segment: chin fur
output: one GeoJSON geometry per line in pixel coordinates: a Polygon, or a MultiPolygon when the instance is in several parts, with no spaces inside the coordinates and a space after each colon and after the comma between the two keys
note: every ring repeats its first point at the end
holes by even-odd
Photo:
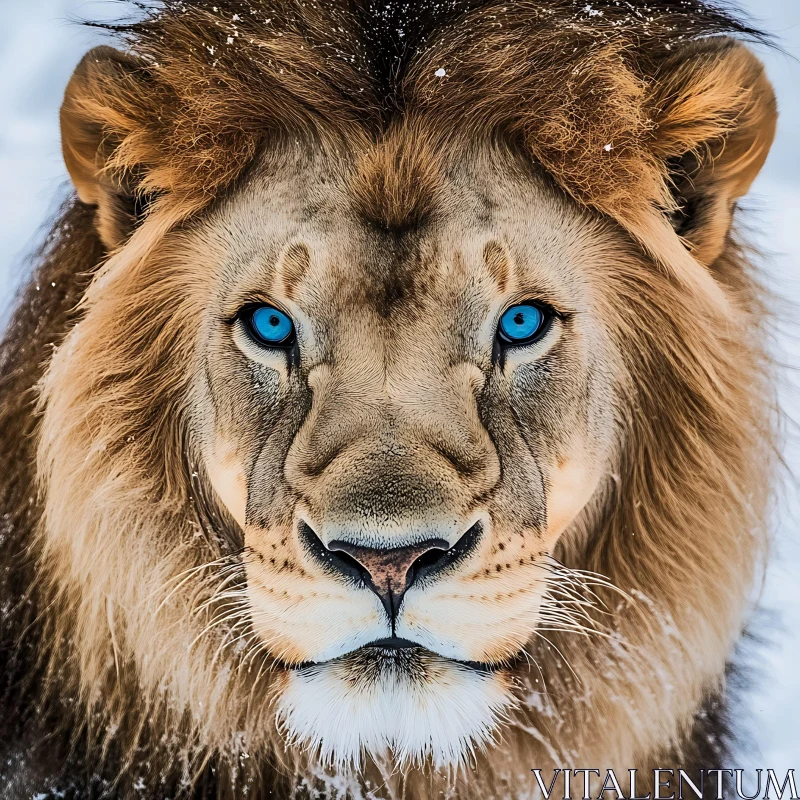
{"type": "Polygon", "coordinates": [[[300,746],[325,766],[353,770],[359,768],[365,755],[377,760],[389,755],[400,768],[431,763],[436,769],[458,767],[470,755],[494,739],[496,728],[513,704],[508,680],[502,673],[480,671],[424,651],[396,652],[377,650],[363,650],[333,661],[290,671],[287,687],[278,698],[278,724],[290,744],[300,746]]]}

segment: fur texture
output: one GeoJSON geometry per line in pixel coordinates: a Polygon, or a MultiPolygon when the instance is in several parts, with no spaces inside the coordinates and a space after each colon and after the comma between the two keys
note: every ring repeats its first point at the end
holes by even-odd
{"type": "Polygon", "coordinates": [[[65,209],[5,336],[0,387],[0,440],[10,469],[2,480],[2,591],[3,785],[9,798],[47,791],[126,797],[356,796],[494,798],[531,795],[531,767],[676,768],[723,756],[725,742],[705,752],[704,710],[724,697],[724,667],[746,619],[750,587],[763,561],[772,466],[773,408],[759,291],[731,228],[735,208],[766,157],[775,127],[775,101],[757,59],[727,35],[758,36],[712,5],[698,2],[455,2],[432,6],[174,1],[117,31],[128,52],[97,48],[78,66],[62,106],[63,151],[80,199],[65,209]],[[450,544],[475,523],[485,534],[459,574],[410,590],[390,630],[372,593],[333,580],[298,544],[299,522],[314,522],[323,545],[352,533],[341,520],[361,522],[371,545],[402,544],[412,527],[434,530],[450,544]],[[298,361],[256,348],[236,320],[243,303],[280,299],[301,331],[298,361]],[[532,295],[559,311],[542,342],[495,358],[492,341],[498,310],[532,295]],[[359,647],[396,629],[429,651],[383,667],[359,647]]]}

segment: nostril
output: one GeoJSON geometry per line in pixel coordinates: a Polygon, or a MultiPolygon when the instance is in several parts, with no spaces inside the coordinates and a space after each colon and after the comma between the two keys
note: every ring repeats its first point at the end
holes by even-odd
{"type": "Polygon", "coordinates": [[[482,524],[478,522],[471,526],[452,547],[445,549],[432,549],[420,556],[412,565],[409,575],[408,585],[425,580],[430,580],[435,578],[455,567],[468,556],[477,546],[482,534],[482,524]]]}
{"type": "Polygon", "coordinates": [[[337,571],[363,579],[367,579],[370,577],[367,569],[355,558],[344,551],[335,550],[330,551],[331,564],[335,566],[337,571]]]}
{"type": "Polygon", "coordinates": [[[416,581],[417,578],[423,575],[429,575],[436,571],[437,566],[441,564],[447,557],[448,549],[434,548],[418,557],[411,565],[407,574],[407,583],[409,586],[416,581]]]}
{"type": "Polygon", "coordinates": [[[301,542],[311,557],[319,564],[329,572],[342,576],[357,582],[362,582],[369,577],[368,573],[358,561],[346,552],[332,550],[327,547],[307,523],[300,521],[298,528],[298,532],[301,542]]]}

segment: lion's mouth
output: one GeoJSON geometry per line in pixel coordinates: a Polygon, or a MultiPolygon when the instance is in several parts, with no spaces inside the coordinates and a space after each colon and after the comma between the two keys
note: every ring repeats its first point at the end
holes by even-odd
{"type": "Polygon", "coordinates": [[[322,661],[309,661],[284,665],[289,669],[296,671],[312,669],[339,662],[348,661],[358,663],[366,668],[375,669],[385,666],[410,672],[415,671],[421,663],[431,658],[439,659],[472,671],[484,673],[493,673],[510,667],[514,664],[508,660],[498,663],[460,660],[445,656],[415,642],[401,637],[391,636],[375,640],[334,658],[322,661]]]}

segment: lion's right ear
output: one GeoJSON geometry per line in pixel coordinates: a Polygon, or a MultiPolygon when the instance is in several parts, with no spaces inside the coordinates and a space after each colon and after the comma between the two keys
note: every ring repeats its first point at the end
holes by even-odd
{"type": "Polygon", "coordinates": [[[667,165],[675,207],[671,215],[673,226],[701,262],[710,266],[724,249],[737,201],[745,194],[764,163],[775,135],[777,112],[775,95],[760,60],[742,43],[726,37],[712,37],[686,45],[664,64],[657,81],[654,101],[656,125],[653,149],[658,158],[667,165]]]}
{"type": "Polygon", "coordinates": [[[88,52],[78,65],[67,86],[60,113],[62,148],[65,163],[80,200],[96,207],[96,225],[103,243],[112,250],[129,236],[146,211],[146,197],[141,193],[140,174],[128,165],[122,166],[117,153],[132,125],[124,112],[126,100],[141,95],[147,81],[147,71],[137,59],[106,46],[100,46],[88,52]]]}

